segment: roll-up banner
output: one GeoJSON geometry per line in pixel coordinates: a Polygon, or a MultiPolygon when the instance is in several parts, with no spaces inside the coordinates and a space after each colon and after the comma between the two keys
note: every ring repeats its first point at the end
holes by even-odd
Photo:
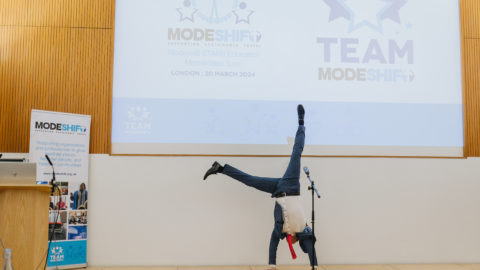
{"type": "Polygon", "coordinates": [[[88,190],[89,145],[91,116],[38,110],[32,110],[31,116],[29,161],[37,163],[37,184],[46,184],[50,182],[54,171],[57,187],[50,195],[49,212],[49,222],[48,227],[51,244],[45,242],[45,254],[48,268],[63,269],[82,267],[87,265],[87,224],[88,190]],[[46,154],[52,162],[52,167],[47,159],[46,154]]]}

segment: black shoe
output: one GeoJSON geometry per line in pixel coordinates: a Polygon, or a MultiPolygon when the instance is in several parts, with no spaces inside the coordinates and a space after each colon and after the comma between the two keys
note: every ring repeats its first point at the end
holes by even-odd
{"type": "Polygon", "coordinates": [[[223,171],[223,166],[221,166],[216,160],[212,165],[212,167],[208,169],[204,176],[203,180],[205,180],[208,176],[212,174],[216,174],[223,171]]]}
{"type": "Polygon", "coordinates": [[[297,107],[297,111],[298,115],[299,125],[303,125],[304,123],[304,118],[305,112],[304,108],[302,104],[299,104],[297,107]]]}

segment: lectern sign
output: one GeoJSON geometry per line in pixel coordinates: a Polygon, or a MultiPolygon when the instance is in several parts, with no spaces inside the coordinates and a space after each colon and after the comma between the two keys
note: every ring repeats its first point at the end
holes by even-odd
{"type": "Polygon", "coordinates": [[[47,259],[47,267],[74,268],[86,266],[88,186],[89,143],[91,116],[47,111],[32,110],[30,130],[30,162],[37,162],[37,183],[49,183],[55,176],[55,182],[58,188],[50,195],[49,230],[49,238],[53,242],[45,247],[49,249],[47,259]]]}

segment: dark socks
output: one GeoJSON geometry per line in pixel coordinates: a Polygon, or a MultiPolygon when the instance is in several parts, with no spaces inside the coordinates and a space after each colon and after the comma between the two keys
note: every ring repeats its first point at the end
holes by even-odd
{"type": "Polygon", "coordinates": [[[299,104],[297,107],[297,111],[298,115],[299,125],[304,125],[304,119],[305,111],[303,105],[299,104]]]}

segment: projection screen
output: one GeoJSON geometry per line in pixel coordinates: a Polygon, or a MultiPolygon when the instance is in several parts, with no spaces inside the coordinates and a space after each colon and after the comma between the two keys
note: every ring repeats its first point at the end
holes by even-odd
{"type": "Polygon", "coordinates": [[[222,155],[289,155],[297,124],[296,105],[302,102],[306,110],[306,155],[375,156],[463,156],[462,83],[458,0],[302,0],[298,1],[202,0],[116,0],[112,134],[112,154],[195,154],[222,155]]]}

